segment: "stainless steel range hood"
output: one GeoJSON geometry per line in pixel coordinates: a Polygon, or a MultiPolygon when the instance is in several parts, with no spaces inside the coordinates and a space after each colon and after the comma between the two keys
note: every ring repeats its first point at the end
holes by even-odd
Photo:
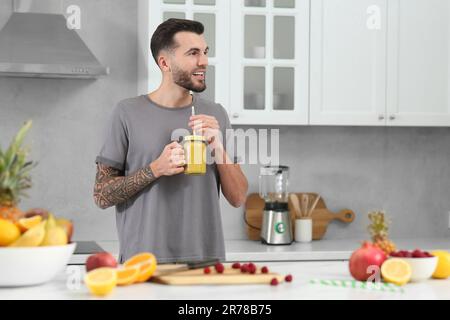
{"type": "Polygon", "coordinates": [[[109,74],[109,67],[103,67],[75,30],[70,30],[66,24],[66,19],[62,12],[62,0],[13,0],[14,10],[10,18],[0,32],[0,76],[50,78],[85,79],[90,79],[109,74]]]}

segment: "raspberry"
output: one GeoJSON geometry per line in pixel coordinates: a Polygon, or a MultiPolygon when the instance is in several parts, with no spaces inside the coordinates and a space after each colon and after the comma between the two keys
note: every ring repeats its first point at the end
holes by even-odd
{"type": "Polygon", "coordinates": [[[411,252],[406,251],[403,256],[404,257],[410,258],[414,256],[413,255],[411,252]]]}
{"type": "Polygon", "coordinates": [[[422,257],[422,252],[418,249],[417,249],[413,251],[412,256],[416,258],[421,257],[422,257]]]}
{"type": "Polygon", "coordinates": [[[408,251],[404,250],[403,250],[398,253],[400,253],[402,257],[406,257],[406,256],[408,253],[408,251]]]}
{"type": "Polygon", "coordinates": [[[429,253],[424,251],[419,250],[421,249],[417,249],[413,251],[412,256],[415,258],[424,258],[429,257],[429,253]]]}
{"type": "Polygon", "coordinates": [[[209,267],[205,267],[204,270],[204,274],[210,274],[211,273],[211,269],[209,267]]]}
{"type": "Polygon", "coordinates": [[[286,276],[285,279],[286,282],[292,282],[293,279],[292,274],[291,276],[290,274],[286,276]]]}
{"type": "Polygon", "coordinates": [[[251,267],[250,265],[249,270],[249,271],[251,274],[255,274],[257,269],[255,268],[257,267],[251,267]]]}
{"type": "Polygon", "coordinates": [[[247,264],[245,264],[240,267],[242,268],[240,268],[242,273],[245,273],[249,271],[248,268],[247,264]]]}
{"type": "Polygon", "coordinates": [[[273,287],[274,286],[278,285],[279,282],[278,282],[277,278],[273,278],[270,283],[273,287]]]}
{"type": "Polygon", "coordinates": [[[261,272],[265,274],[269,272],[268,268],[265,266],[263,266],[261,270],[261,272]]]}
{"type": "Polygon", "coordinates": [[[389,256],[396,257],[401,257],[400,253],[398,252],[393,252],[389,254],[391,255],[389,256]]]}
{"type": "Polygon", "coordinates": [[[252,269],[252,268],[256,268],[256,265],[254,263],[250,263],[249,262],[248,267],[252,269]]]}
{"type": "Polygon", "coordinates": [[[215,266],[215,268],[218,273],[222,273],[224,272],[224,268],[223,264],[219,263],[218,262],[215,266]]]}
{"type": "Polygon", "coordinates": [[[234,263],[233,262],[232,268],[235,269],[240,269],[241,267],[240,263],[238,262],[234,263]]]}
{"type": "Polygon", "coordinates": [[[423,253],[421,253],[415,258],[425,258],[428,256],[422,252],[423,253]]]}

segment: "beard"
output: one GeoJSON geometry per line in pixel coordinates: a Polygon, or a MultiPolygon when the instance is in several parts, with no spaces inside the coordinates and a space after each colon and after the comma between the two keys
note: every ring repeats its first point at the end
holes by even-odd
{"type": "Polygon", "coordinates": [[[200,93],[206,90],[206,74],[205,76],[205,80],[201,81],[197,84],[193,81],[192,77],[192,73],[189,72],[181,69],[177,66],[175,65],[172,69],[172,75],[174,83],[188,90],[190,90],[197,93],[200,93]]]}

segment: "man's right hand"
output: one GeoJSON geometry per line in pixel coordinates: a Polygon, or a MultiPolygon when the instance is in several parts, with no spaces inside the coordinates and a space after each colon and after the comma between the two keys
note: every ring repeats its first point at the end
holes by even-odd
{"type": "Polygon", "coordinates": [[[177,142],[175,141],[165,146],[165,147],[159,158],[154,161],[149,165],[155,177],[158,178],[161,176],[170,176],[178,174],[184,172],[184,166],[186,163],[185,159],[184,150],[182,146],[177,142]]]}

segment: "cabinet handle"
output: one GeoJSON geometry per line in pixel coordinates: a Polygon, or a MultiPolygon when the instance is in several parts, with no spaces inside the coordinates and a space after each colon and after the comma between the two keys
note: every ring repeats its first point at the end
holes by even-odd
{"type": "Polygon", "coordinates": [[[389,119],[391,120],[391,121],[396,119],[396,116],[394,115],[390,115],[389,119]]]}
{"type": "Polygon", "coordinates": [[[379,121],[380,120],[384,120],[385,118],[385,116],[381,114],[378,116],[379,121]]]}
{"type": "Polygon", "coordinates": [[[234,118],[239,118],[239,114],[237,113],[233,113],[232,116],[234,118]]]}

